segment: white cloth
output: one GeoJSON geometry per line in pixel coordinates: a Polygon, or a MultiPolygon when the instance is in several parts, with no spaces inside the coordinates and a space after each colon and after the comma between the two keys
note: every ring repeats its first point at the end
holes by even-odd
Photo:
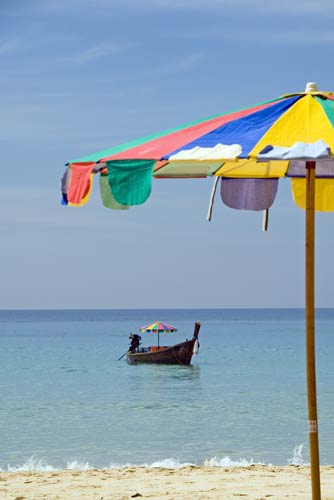
{"type": "Polygon", "coordinates": [[[191,149],[186,150],[182,150],[175,154],[170,156],[169,159],[170,161],[175,160],[206,160],[213,159],[232,160],[237,158],[241,154],[242,150],[241,146],[237,144],[229,145],[217,144],[216,146],[207,148],[198,146],[191,149]]]}
{"type": "Polygon", "coordinates": [[[326,143],[322,140],[318,140],[318,141],[311,143],[296,142],[295,144],[290,147],[274,146],[269,145],[260,152],[257,157],[259,161],[282,160],[302,159],[306,160],[309,159],[326,158],[330,157],[330,149],[326,143]]]}

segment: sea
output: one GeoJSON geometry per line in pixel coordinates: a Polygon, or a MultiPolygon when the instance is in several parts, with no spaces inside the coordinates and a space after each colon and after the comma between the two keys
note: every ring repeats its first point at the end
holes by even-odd
{"type": "MultiPolygon", "coordinates": [[[[305,363],[305,323],[303,309],[124,309],[120,310],[0,310],[0,467],[2,471],[110,468],[127,466],[178,467],[186,464],[231,467],[259,463],[270,465],[309,464],[309,458],[305,363]],[[160,334],[160,345],[176,344],[192,336],[195,321],[201,321],[199,353],[193,357],[192,366],[129,365],[122,355],[127,351],[130,333],[138,333],[141,326],[159,320],[177,327],[177,332],[160,334]]],[[[322,466],[334,464],[334,309],[318,309],[316,315],[317,373],[320,452],[322,466]]],[[[157,345],[157,334],[141,333],[143,345],[157,345]]]]}

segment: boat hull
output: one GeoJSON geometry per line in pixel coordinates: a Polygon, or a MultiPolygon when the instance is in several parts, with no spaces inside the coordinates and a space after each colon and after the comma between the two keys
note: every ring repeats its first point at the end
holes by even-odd
{"type": "Polygon", "coordinates": [[[127,352],[127,361],[132,364],[141,363],[173,364],[186,365],[190,365],[196,339],[192,339],[172,346],[163,347],[158,350],[139,352],[127,352]]]}

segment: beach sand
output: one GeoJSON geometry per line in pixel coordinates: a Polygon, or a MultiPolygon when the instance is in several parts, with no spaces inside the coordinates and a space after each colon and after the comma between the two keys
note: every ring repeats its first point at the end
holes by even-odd
{"type": "MultiPolygon", "coordinates": [[[[279,467],[252,465],[247,467],[226,468],[222,467],[201,467],[189,466],[176,469],[134,467],[106,470],[34,472],[0,472],[0,500],[75,500],[79,499],[96,500],[128,500],[134,498],[156,500],[213,500],[274,500],[291,499],[306,500],[311,499],[310,468],[302,466],[289,466],[279,467]]],[[[334,500],[334,467],[322,467],[321,473],[322,493],[322,500],[334,500]]]]}

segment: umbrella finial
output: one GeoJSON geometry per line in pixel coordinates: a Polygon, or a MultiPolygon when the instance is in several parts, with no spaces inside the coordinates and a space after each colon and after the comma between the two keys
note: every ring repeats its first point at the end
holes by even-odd
{"type": "Polygon", "coordinates": [[[316,82],[307,82],[306,85],[305,92],[307,93],[316,92],[318,90],[316,82]]]}

